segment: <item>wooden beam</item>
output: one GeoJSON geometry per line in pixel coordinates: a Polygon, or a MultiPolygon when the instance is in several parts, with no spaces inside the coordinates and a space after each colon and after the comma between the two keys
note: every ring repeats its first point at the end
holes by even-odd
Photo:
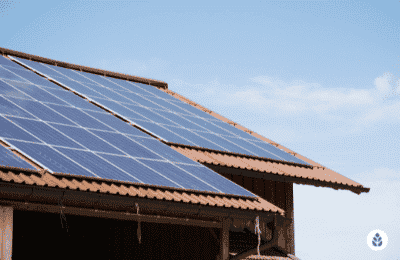
{"type": "Polygon", "coordinates": [[[287,225],[286,230],[287,241],[286,242],[286,251],[291,254],[295,255],[295,251],[294,232],[294,204],[293,187],[293,183],[285,183],[286,204],[285,212],[286,216],[285,217],[290,220],[290,223],[287,225]]]}
{"type": "Polygon", "coordinates": [[[55,205],[47,205],[38,203],[16,202],[12,202],[8,201],[0,200],[0,204],[11,204],[15,209],[20,210],[38,211],[52,213],[60,213],[61,208],[64,214],[106,218],[115,219],[127,220],[156,223],[186,225],[203,227],[216,228],[221,228],[222,226],[221,222],[211,221],[207,221],[194,219],[182,218],[176,218],[163,216],[153,215],[146,215],[138,214],[127,212],[113,211],[82,208],[68,206],[62,207],[55,205]]]}
{"type": "Polygon", "coordinates": [[[12,245],[13,225],[13,209],[12,207],[8,207],[0,206],[0,259],[5,260],[11,260],[12,252],[12,245]]]}
{"type": "Polygon", "coordinates": [[[229,232],[231,223],[231,219],[229,218],[224,218],[222,221],[222,226],[220,240],[220,254],[219,252],[220,258],[222,260],[228,260],[230,256],[229,255],[229,232]]]}

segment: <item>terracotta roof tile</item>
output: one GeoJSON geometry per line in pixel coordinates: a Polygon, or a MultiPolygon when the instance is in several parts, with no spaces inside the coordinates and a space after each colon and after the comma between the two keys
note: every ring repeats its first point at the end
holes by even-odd
{"type": "Polygon", "coordinates": [[[206,151],[196,148],[181,147],[178,145],[172,144],[171,147],[182,154],[198,162],[247,170],[263,173],[270,173],[275,175],[291,177],[308,180],[315,180],[323,182],[327,184],[342,184],[350,188],[355,187],[361,188],[365,192],[369,188],[365,188],[360,184],[327,168],[313,167],[314,168],[293,165],[261,159],[251,158],[244,156],[229,154],[224,152],[210,151],[206,151]]]}
{"type": "Polygon", "coordinates": [[[20,169],[13,167],[0,167],[0,179],[4,182],[10,182],[23,183],[31,185],[57,187],[90,192],[94,192],[116,194],[161,200],[170,200],[187,203],[205,205],[216,207],[257,210],[267,212],[277,212],[284,216],[284,211],[261,198],[236,197],[232,195],[205,192],[201,193],[189,190],[168,188],[168,189],[156,186],[134,183],[131,184],[127,183],[123,184],[107,181],[101,179],[91,180],[87,180],[80,176],[54,174],[46,173],[42,174],[37,171],[28,171],[24,169],[20,169]]]}

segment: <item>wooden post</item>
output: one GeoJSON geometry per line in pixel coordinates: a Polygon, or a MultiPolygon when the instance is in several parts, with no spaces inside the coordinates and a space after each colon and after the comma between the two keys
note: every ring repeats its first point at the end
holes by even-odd
{"type": "Polygon", "coordinates": [[[6,207],[0,206],[0,259],[5,260],[11,260],[12,250],[12,241],[13,221],[13,208],[11,207],[6,207]]]}
{"type": "Polygon", "coordinates": [[[285,183],[286,202],[286,206],[285,210],[286,216],[284,216],[290,220],[290,222],[286,229],[286,238],[287,236],[286,251],[291,254],[295,255],[294,231],[294,204],[293,187],[293,183],[285,183]]]}
{"type": "Polygon", "coordinates": [[[220,254],[219,252],[220,258],[222,260],[228,260],[229,258],[229,232],[231,223],[231,219],[227,218],[224,218],[222,221],[222,226],[220,240],[220,254]]]}

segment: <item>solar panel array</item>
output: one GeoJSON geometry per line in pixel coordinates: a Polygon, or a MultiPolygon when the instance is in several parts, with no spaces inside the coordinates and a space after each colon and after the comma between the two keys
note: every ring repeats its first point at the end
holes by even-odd
{"type": "MultiPolygon", "coordinates": [[[[64,89],[36,74],[0,56],[0,139],[6,142],[39,165],[53,172],[60,172],[78,175],[165,186],[249,196],[255,196],[240,186],[223,177],[204,166],[182,155],[171,148],[69,91],[64,89]]],[[[0,149],[0,159],[5,158],[5,162],[18,167],[23,165],[27,168],[26,162],[16,162],[5,156],[0,149]]]]}
{"type": "Polygon", "coordinates": [[[179,100],[152,86],[104,76],[73,70],[32,61],[14,58],[41,74],[53,80],[115,113],[143,129],[154,134],[164,140],[170,142],[202,147],[212,149],[239,153],[309,165],[309,164],[286,152],[245,132],[238,129],[186,103],[179,100]]]}

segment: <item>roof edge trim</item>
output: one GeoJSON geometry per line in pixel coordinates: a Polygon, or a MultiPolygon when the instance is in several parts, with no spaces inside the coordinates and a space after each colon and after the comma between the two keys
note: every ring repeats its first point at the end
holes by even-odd
{"type": "Polygon", "coordinates": [[[62,67],[90,73],[95,74],[121,79],[127,80],[154,86],[159,88],[168,89],[168,84],[165,82],[157,80],[145,78],[137,76],[129,75],[115,72],[99,69],[74,64],[42,57],[13,50],[1,47],[0,48],[0,52],[4,55],[10,55],[25,59],[62,67]]]}

